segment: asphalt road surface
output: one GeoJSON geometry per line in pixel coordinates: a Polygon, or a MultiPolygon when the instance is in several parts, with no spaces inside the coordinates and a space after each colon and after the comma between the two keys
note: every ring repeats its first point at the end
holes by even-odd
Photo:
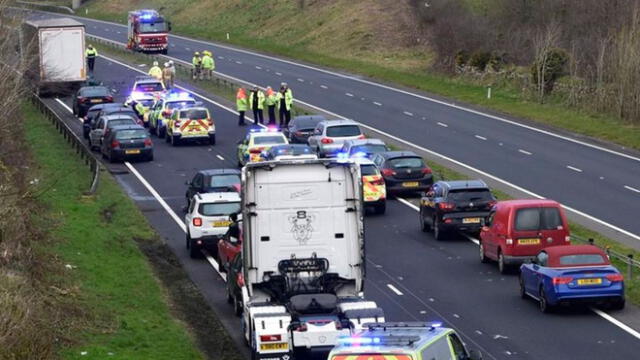
{"type": "MultiPolygon", "coordinates": [[[[417,211],[399,201],[389,200],[385,216],[366,216],[367,272],[366,297],[377,302],[385,311],[388,320],[440,320],[459,331],[470,349],[481,350],[485,359],[633,359],[640,353],[639,338],[590,310],[566,311],[548,315],[540,314],[535,301],[519,299],[516,275],[499,275],[495,264],[480,264],[477,245],[456,234],[444,241],[437,241],[419,230],[417,211]]],[[[122,186],[136,202],[152,225],[166,240],[241,349],[247,353],[240,332],[239,319],[233,316],[231,308],[225,301],[224,282],[208,261],[190,259],[185,248],[184,226],[180,221],[183,217],[185,183],[198,169],[236,166],[235,149],[237,140],[243,137],[247,130],[236,126],[237,120],[235,113],[204,99],[216,122],[217,145],[188,145],[173,147],[154,137],[155,162],[107,165],[122,186]],[[166,204],[166,208],[158,201],[158,197],[166,204]]],[[[96,65],[96,78],[119,90],[115,100],[123,100],[136,71],[100,57],[96,65]]],[[[68,112],[70,99],[47,99],[80,134],[82,124],[68,112]]],[[[482,139],[469,154],[492,154],[482,139]]],[[[429,121],[410,120],[402,130],[410,134],[409,122],[417,129],[428,126],[429,121]]],[[[302,96],[305,90],[296,84],[296,96],[302,96]]],[[[436,138],[434,130],[426,141],[436,138]]],[[[557,146],[571,147],[576,145],[565,143],[557,146]]],[[[619,318],[625,312],[611,314],[619,318]]],[[[617,161],[626,161],[621,158],[611,157],[617,161]]],[[[514,127],[511,131],[522,131],[514,127]]],[[[595,152],[601,156],[612,156],[595,152]]]]}

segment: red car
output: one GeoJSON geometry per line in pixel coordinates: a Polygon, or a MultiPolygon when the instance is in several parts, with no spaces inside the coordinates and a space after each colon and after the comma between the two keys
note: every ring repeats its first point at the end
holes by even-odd
{"type": "Polygon", "coordinates": [[[217,253],[220,270],[226,272],[231,262],[242,249],[242,242],[243,238],[242,234],[241,223],[239,222],[231,225],[226,233],[218,242],[218,249],[217,253]]]}
{"type": "Polygon", "coordinates": [[[497,261],[501,273],[505,273],[512,265],[519,265],[534,258],[542,249],[550,246],[565,245],[570,244],[570,233],[567,220],[560,204],[552,200],[536,200],[512,200],[499,202],[491,209],[486,225],[482,229],[480,235],[480,257],[482,262],[493,260],[497,261]]]}

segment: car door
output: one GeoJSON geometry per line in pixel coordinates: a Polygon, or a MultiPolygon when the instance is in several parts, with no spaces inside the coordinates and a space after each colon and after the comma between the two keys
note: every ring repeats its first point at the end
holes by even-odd
{"type": "Polygon", "coordinates": [[[495,208],[490,213],[487,219],[485,226],[481,232],[481,239],[485,255],[491,258],[495,259],[497,256],[497,247],[495,238],[498,227],[496,223],[496,219],[497,213],[495,208]]]}
{"type": "Polygon", "coordinates": [[[450,346],[447,337],[443,336],[436,340],[431,342],[425,348],[420,351],[422,360],[454,360],[450,346]]]}
{"type": "Polygon", "coordinates": [[[190,184],[187,191],[187,195],[189,202],[195,195],[195,194],[202,191],[203,185],[203,181],[204,176],[201,174],[196,174],[190,183],[190,184]]]}
{"type": "Polygon", "coordinates": [[[544,275],[543,269],[546,268],[548,260],[548,255],[544,250],[538,253],[535,259],[535,262],[531,264],[527,264],[525,267],[527,272],[523,271],[523,279],[525,282],[525,288],[528,293],[536,295],[538,294],[538,290],[540,285],[543,280],[542,278],[544,275]]]}
{"type": "Polygon", "coordinates": [[[90,140],[91,146],[100,146],[101,144],[101,139],[103,135],[103,130],[105,123],[104,117],[100,117],[93,128],[90,132],[90,140]]]}
{"type": "Polygon", "coordinates": [[[318,151],[318,143],[323,131],[323,124],[318,124],[314,130],[312,135],[308,137],[308,144],[315,150],[313,151],[318,151]]]}

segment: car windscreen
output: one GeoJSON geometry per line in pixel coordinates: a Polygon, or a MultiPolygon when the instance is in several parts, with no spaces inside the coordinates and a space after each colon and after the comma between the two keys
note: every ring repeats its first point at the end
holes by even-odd
{"type": "Polygon", "coordinates": [[[312,119],[305,118],[301,119],[297,119],[294,124],[295,128],[299,130],[313,130],[319,122],[323,120],[324,119],[312,119]]]}
{"type": "Polygon", "coordinates": [[[350,151],[351,154],[356,154],[360,152],[368,154],[380,153],[388,151],[388,150],[385,145],[379,144],[368,144],[366,145],[360,145],[352,147],[350,151]]]}
{"type": "Polygon", "coordinates": [[[452,200],[462,202],[474,202],[489,201],[493,200],[493,197],[488,189],[457,189],[455,190],[449,190],[449,194],[448,197],[452,200]]]}
{"type": "Polygon", "coordinates": [[[164,89],[162,83],[158,82],[152,82],[148,83],[144,83],[136,84],[134,91],[139,92],[154,92],[163,91],[164,89]]]}
{"type": "Polygon", "coordinates": [[[147,137],[148,136],[145,130],[141,129],[132,129],[130,130],[120,130],[116,132],[115,138],[119,140],[124,140],[143,139],[147,137]]]}
{"type": "Polygon", "coordinates": [[[275,135],[271,136],[258,136],[254,137],[254,144],[258,145],[265,144],[282,144],[286,143],[284,137],[280,135],[275,135]]]}
{"type": "Polygon", "coordinates": [[[393,158],[388,161],[391,167],[396,168],[421,168],[425,166],[422,158],[418,157],[400,157],[398,158],[393,158]]]}
{"type": "Polygon", "coordinates": [[[350,137],[357,136],[361,135],[361,129],[356,125],[341,125],[337,126],[329,126],[326,130],[326,137],[350,137]]]}
{"type": "Polygon", "coordinates": [[[515,226],[516,230],[525,231],[548,230],[556,230],[562,228],[563,224],[561,216],[558,208],[540,208],[537,207],[533,208],[525,208],[517,210],[515,222],[515,226]]]}
{"type": "Polygon", "coordinates": [[[195,101],[175,101],[171,102],[167,102],[165,105],[166,108],[172,110],[181,108],[187,106],[191,106],[195,105],[195,101]]]}
{"type": "Polygon", "coordinates": [[[222,202],[218,203],[206,203],[200,204],[198,211],[201,215],[206,216],[220,216],[229,215],[235,213],[239,213],[241,209],[240,202],[222,202]]]}
{"type": "Polygon", "coordinates": [[[106,123],[108,128],[112,128],[117,126],[130,125],[137,125],[136,121],[131,118],[123,118],[119,119],[114,119],[110,120],[106,123]]]}
{"type": "Polygon", "coordinates": [[[187,109],[189,110],[184,110],[180,111],[179,118],[183,119],[198,120],[203,119],[207,119],[209,116],[207,111],[203,109],[187,109]]]}
{"type": "Polygon", "coordinates": [[[89,88],[84,88],[80,90],[80,94],[79,95],[83,97],[103,97],[110,96],[110,93],[108,89],[104,87],[91,87],[89,88]]]}
{"type": "Polygon", "coordinates": [[[167,32],[167,26],[165,22],[141,22],[138,26],[138,31],[141,33],[156,33],[167,32]]]}
{"type": "Polygon", "coordinates": [[[211,177],[209,183],[209,187],[224,187],[233,186],[239,184],[240,184],[240,180],[239,175],[231,174],[227,174],[229,175],[216,175],[211,177]]]}
{"type": "Polygon", "coordinates": [[[559,264],[565,266],[591,265],[601,265],[610,263],[602,255],[598,254],[575,254],[571,255],[565,255],[559,257],[559,264]]]}
{"type": "Polygon", "coordinates": [[[371,164],[367,164],[365,165],[361,165],[361,175],[363,176],[380,175],[380,173],[378,169],[375,165],[371,164]]]}

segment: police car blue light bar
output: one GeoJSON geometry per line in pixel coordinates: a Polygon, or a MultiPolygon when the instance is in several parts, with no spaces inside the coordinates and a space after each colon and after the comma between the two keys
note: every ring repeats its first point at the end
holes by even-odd
{"type": "Polygon", "coordinates": [[[381,343],[381,339],[377,337],[348,337],[344,338],[339,338],[338,341],[341,344],[349,346],[366,345],[376,345],[381,343]]]}

